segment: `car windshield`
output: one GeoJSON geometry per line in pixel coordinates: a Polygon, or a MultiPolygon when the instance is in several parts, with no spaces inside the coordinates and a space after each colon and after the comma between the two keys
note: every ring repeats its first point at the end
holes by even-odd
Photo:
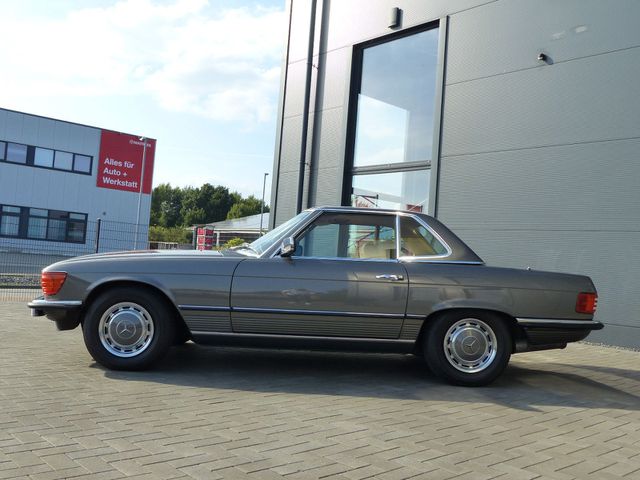
{"type": "Polygon", "coordinates": [[[285,232],[289,230],[295,225],[305,220],[313,211],[304,211],[270,231],[247,246],[259,255],[260,255],[272,246],[274,242],[280,239],[285,232]]]}

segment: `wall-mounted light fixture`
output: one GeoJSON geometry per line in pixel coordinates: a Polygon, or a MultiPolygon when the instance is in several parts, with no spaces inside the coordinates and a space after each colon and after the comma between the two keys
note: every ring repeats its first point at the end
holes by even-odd
{"type": "Polygon", "coordinates": [[[399,7],[395,7],[391,9],[391,11],[389,21],[388,28],[397,28],[401,27],[402,19],[402,9],[398,8],[399,7]]]}

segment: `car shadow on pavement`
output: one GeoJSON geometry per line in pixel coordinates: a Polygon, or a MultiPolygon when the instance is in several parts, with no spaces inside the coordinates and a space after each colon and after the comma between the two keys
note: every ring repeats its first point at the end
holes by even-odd
{"type": "Polygon", "coordinates": [[[105,375],[111,379],[142,381],[193,387],[263,392],[389,398],[408,400],[476,402],[498,404],[521,410],[537,410],[541,406],[566,406],[580,408],[616,408],[628,410],[640,410],[640,396],[620,385],[618,374],[604,380],[602,375],[590,375],[589,371],[581,371],[570,365],[531,362],[509,365],[503,375],[490,386],[479,388],[465,388],[450,386],[435,377],[420,358],[409,355],[355,354],[323,352],[219,348],[205,347],[189,343],[171,350],[154,370],[142,372],[105,371],[105,375]]]}

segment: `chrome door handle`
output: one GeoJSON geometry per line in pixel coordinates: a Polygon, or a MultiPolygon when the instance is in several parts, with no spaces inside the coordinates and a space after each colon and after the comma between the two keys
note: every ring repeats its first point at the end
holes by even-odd
{"type": "Polygon", "coordinates": [[[404,275],[386,274],[379,274],[381,275],[376,275],[376,279],[382,279],[394,281],[400,281],[404,279],[404,275]]]}

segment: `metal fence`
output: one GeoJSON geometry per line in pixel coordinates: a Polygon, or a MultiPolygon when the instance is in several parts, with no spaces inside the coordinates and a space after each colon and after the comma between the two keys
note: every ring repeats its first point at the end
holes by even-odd
{"type": "MultiPolygon", "coordinates": [[[[20,238],[8,236],[0,236],[0,288],[30,288],[39,287],[39,279],[40,271],[46,266],[64,259],[77,256],[98,253],[149,248],[148,235],[148,226],[121,222],[99,220],[87,222],[82,240],[74,235],[77,240],[64,242],[47,238],[49,231],[34,231],[38,238],[20,238]]],[[[56,230],[55,235],[60,235],[56,230]]]]}
{"type": "MultiPolygon", "coordinates": [[[[23,300],[21,290],[29,290],[40,289],[40,273],[43,268],[53,263],[72,257],[96,253],[133,250],[156,249],[197,249],[196,241],[190,244],[167,242],[148,242],[149,229],[147,225],[139,225],[131,223],[99,220],[87,222],[82,241],[78,236],[67,236],[78,240],[65,242],[46,238],[49,233],[46,229],[36,231],[38,238],[22,238],[0,235],[0,301],[23,300]]],[[[216,237],[212,249],[222,249],[228,241],[234,238],[241,238],[249,243],[257,238],[257,232],[216,232],[216,237]]],[[[51,236],[59,238],[60,232],[56,230],[51,236]]]]}

